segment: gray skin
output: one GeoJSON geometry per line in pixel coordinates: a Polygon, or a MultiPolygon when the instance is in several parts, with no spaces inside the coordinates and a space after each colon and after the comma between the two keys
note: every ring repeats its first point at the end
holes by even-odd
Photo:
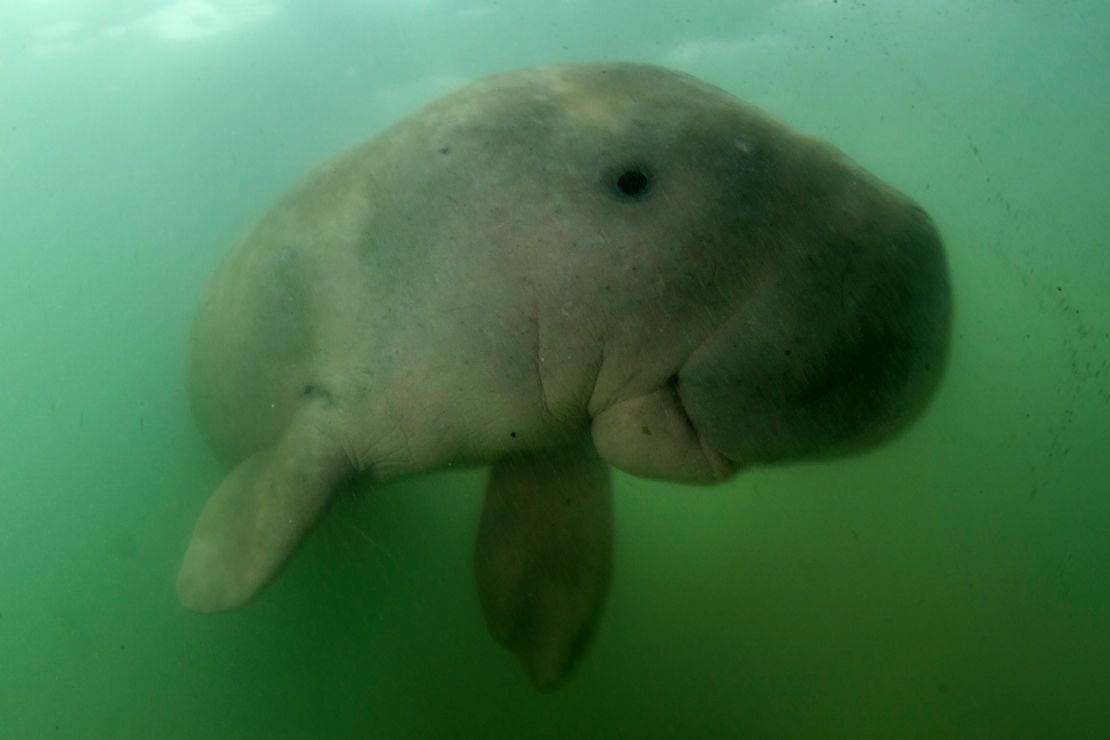
{"type": "Polygon", "coordinates": [[[612,525],[609,465],[639,476],[691,483],[717,482],[751,466],[850,453],[886,440],[919,414],[941,378],[950,323],[950,293],[941,241],[926,213],[833,148],[690,76],[642,64],[544,66],[483,80],[439,100],[322,167],[287,195],[228,256],[203,299],[193,334],[189,386],[201,429],[230,471],[201,514],[177,581],[182,603],[204,613],[242,605],[273,577],[346,479],[379,483],[448,465],[492,464],[475,554],[480,600],[492,635],[517,656],[537,687],[557,686],[578,662],[596,629],[611,574],[612,525]]]}

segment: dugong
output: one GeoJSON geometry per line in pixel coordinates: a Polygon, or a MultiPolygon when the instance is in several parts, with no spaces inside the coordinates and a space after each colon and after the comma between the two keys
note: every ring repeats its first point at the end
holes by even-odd
{"type": "Polygon", "coordinates": [[[853,453],[889,438],[920,414],[942,376],[950,324],[950,291],[941,239],[924,210],[825,143],[802,134],[730,94],[683,74],[638,63],[535,67],[485,79],[449,94],[322,166],[288,194],[231,250],[202,299],[191,337],[188,383],[192,408],[204,435],[229,470],[201,513],[178,576],[176,593],[187,607],[209,613],[243,604],[274,577],[345,479],[376,486],[421,471],[461,465],[492,464],[474,551],[480,602],[492,636],[517,656],[536,687],[555,687],[573,670],[595,632],[610,579],[613,530],[609,465],[637,476],[687,483],[715,483],[753,466],[853,453]]]}

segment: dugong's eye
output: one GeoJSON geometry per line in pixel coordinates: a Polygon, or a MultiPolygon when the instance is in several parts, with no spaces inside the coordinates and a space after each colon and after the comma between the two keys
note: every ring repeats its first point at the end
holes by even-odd
{"type": "Polygon", "coordinates": [[[650,191],[652,178],[647,167],[641,164],[633,164],[619,168],[611,178],[611,186],[613,194],[620,200],[640,200],[650,191]]]}

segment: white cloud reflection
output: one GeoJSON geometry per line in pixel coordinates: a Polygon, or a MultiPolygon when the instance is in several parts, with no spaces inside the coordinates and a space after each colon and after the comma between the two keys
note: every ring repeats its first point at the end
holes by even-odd
{"type": "Polygon", "coordinates": [[[163,8],[110,28],[105,32],[107,36],[116,37],[138,33],[148,33],[167,41],[182,42],[208,38],[233,32],[266,20],[274,15],[277,9],[277,3],[270,0],[235,0],[220,2],[205,0],[180,0],[163,8]]]}
{"type": "Polygon", "coordinates": [[[731,40],[699,39],[682,42],[673,47],[666,55],[665,59],[670,65],[680,68],[690,68],[700,64],[718,62],[746,54],[781,49],[789,45],[790,38],[781,34],[766,33],[747,38],[731,40]]]}

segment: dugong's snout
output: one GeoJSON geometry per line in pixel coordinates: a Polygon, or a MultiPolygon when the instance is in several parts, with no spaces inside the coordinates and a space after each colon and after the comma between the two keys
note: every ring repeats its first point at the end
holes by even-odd
{"type": "Polygon", "coordinates": [[[945,367],[951,316],[950,288],[941,239],[930,217],[916,204],[860,171],[838,191],[822,193],[807,204],[809,214],[773,244],[780,255],[791,254],[787,260],[777,260],[754,279],[751,291],[722,326],[690,358],[677,377],[677,396],[702,444],[739,466],[804,457],[827,456],[857,451],[890,438],[915,420],[936,390],[945,367]]]}

